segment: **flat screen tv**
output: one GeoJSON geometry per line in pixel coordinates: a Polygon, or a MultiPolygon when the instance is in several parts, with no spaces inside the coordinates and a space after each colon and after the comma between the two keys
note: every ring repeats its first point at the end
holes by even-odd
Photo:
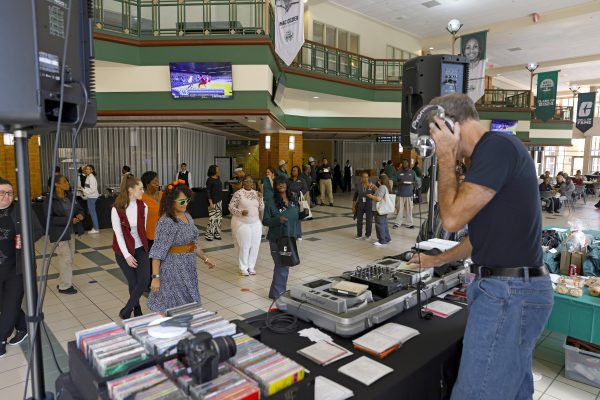
{"type": "Polygon", "coordinates": [[[285,74],[281,73],[278,80],[277,81],[274,86],[273,97],[273,101],[277,106],[281,107],[286,87],[286,79],[285,74]]]}
{"type": "Polygon", "coordinates": [[[490,130],[492,131],[504,133],[509,134],[516,135],[516,130],[518,121],[514,120],[491,120],[490,130]]]}
{"type": "Polygon", "coordinates": [[[232,67],[231,63],[219,62],[174,62],[169,64],[170,68],[171,94],[174,99],[233,99],[232,67]]]}
{"type": "Polygon", "coordinates": [[[465,71],[466,64],[454,63],[442,62],[441,67],[441,86],[440,95],[442,96],[451,93],[465,93],[464,89],[465,71]]]}

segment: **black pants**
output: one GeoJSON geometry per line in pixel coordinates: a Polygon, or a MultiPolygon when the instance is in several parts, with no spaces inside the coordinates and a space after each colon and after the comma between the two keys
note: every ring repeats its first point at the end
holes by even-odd
{"type": "Polygon", "coordinates": [[[544,200],[546,203],[546,211],[552,212],[553,211],[558,211],[560,208],[560,200],[555,197],[551,197],[553,198],[548,198],[544,200]]]}
{"type": "Polygon", "coordinates": [[[22,275],[12,274],[11,275],[0,278],[0,302],[2,305],[2,311],[0,314],[0,341],[6,341],[15,328],[21,331],[27,331],[24,311],[20,308],[24,295],[23,279],[22,275]]]}
{"type": "Polygon", "coordinates": [[[128,282],[130,298],[124,308],[128,312],[132,311],[134,307],[139,305],[139,300],[147,286],[150,279],[150,264],[148,254],[143,247],[140,247],[135,250],[134,256],[138,264],[137,268],[130,267],[123,256],[116,256],[116,261],[128,282]]]}
{"type": "Polygon", "coordinates": [[[343,189],[344,193],[346,191],[350,191],[352,190],[351,181],[351,176],[349,175],[344,175],[343,189]]]}
{"type": "MultiPolygon", "coordinates": [[[[357,203],[356,219],[357,221],[357,236],[362,238],[363,218],[363,214],[366,218],[366,230],[365,235],[368,239],[371,235],[373,223],[373,213],[371,204],[365,203],[369,205],[368,206],[361,203],[357,203]]],[[[361,201],[361,198],[359,196],[358,201],[361,201]]]]}

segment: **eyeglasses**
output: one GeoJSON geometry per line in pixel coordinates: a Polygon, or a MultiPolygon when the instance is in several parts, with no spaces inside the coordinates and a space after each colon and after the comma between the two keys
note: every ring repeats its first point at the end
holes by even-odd
{"type": "Polygon", "coordinates": [[[180,205],[186,205],[192,200],[189,198],[185,199],[181,199],[175,200],[175,204],[176,203],[180,205]]]}
{"type": "Polygon", "coordinates": [[[6,196],[12,197],[14,196],[14,192],[10,192],[0,191],[0,198],[4,198],[6,196]]]}

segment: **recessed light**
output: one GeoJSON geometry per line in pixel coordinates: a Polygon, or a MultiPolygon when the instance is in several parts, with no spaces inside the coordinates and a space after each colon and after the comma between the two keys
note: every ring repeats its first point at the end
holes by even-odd
{"type": "Polygon", "coordinates": [[[442,4],[437,1],[434,0],[428,1],[420,4],[427,8],[432,8],[440,5],[442,4]]]}
{"type": "Polygon", "coordinates": [[[434,47],[429,47],[429,50],[434,50],[434,47]]]}
{"type": "Polygon", "coordinates": [[[313,99],[319,99],[319,96],[313,96],[313,99]]]}

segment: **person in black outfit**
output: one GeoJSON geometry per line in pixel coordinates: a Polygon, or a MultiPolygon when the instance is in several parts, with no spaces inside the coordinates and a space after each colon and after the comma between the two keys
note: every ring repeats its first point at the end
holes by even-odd
{"type": "Polygon", "coordinates": [[[375,191],[371,186],[369,179],[369,174],[366,170],[361,173],[361,181],[356,186],[356,190],[354,194],[352,205],[352,210],[355,215],[357,223],[357,234],[356,239],[362,239],[363,217],[364,215],[366,218],[366,224],[365,239],[369,240],[371,235],[373,222],[372,199],[368,195],[374,195],[375,191]]]}
{"type": "Polygon", "coordinates": [[[350,160],[347,160],[345,165],[344,167],[343,184],[342,188],[343,192],[348,191],[350,192],[352,189],[352,184],[353,168],[350,162],[350,160]]]}
{"type": "Polygon", "coordinates": [[[552,197],[541,198],[546,204],[546,210],[550,213],[559,213],[560,205],[560,199],[554,196],[555,192],[550,182],[550,178],[544,177],[544,182],[539,185],[539,190],[541,194],[543,192],[550,195],[552,197]]]}
{"type": "Polygon", "coordinates": [[[222,205],[223,185],[220,176],[220,168],[216,165],[211,165],[208,170],[206,184],[207,194],[209,206],[209,223],[205,235],[205,239],[210,242],[214,239],[221,240],[222,205]]]}
{"type": "Polygon", "coordinates": [[[191,174],[187,169],[187,164],[185,163],[181,163],[180,170],[177,174],[176,176],[176,180],[182,180],[184,181],[186,186],[187,186],[192,189],[192,179],[191,174]]]}
{"type": "Polygon", "coordinates": [[[320,193],[320,205],[323,206],[328,199],[329,206],[333,206],[333,196],[332,181],[333,171],[326,158],[323,158],[321,165],[317,168],[317,179],[319,183],[320,193]]]}
{"type": "Polygon", "coordinates": [[[554,294],[549,274],[543,262],[541,243],[542,222],[539,192],[535,165],[527,149],[518,137],[486,130],[480,122],[474,103],[466,94],[455,93],[433,99],[429,104],[442,106],[446,116],[456,121],[452,132],[435,113],[428,116],[430,133],[435,143],[439,166],[439,205],[444,229],[453,232],[468,224],[469,234],[460,244],[436,256],[421,254],[408,261],[424,268],[440,266],[450,262],[471,258],[473,262],[470,271],[474,280],[468,287],[469,309],[458,376],[452,392],[452,399],[524,399],[533,397],[532,361],[534,349],[552,311],[554,294]],[[471,162],[464,183],[458,184],[456,177],[456,159],[470,158],[471,162]]]}
{"type": "MultiPolygon", "coordinates": [[[[21,306],[24,295],[21,246],[21,230],[19,209],[14,203],[14,190],[12,184],[7,180],[0,178],[0,304],[2,308],[0,315],[0,359],[6,355],[6,345],[19,345],[28,335],[24,312],[22,311],[21,306]],[[7,341],[16,328],[15,334],[8,343],[7,341]]],[[[31,212],[33,235],[32,241],[36,241],[44,234],[35,212],[31,212]]]]}
{"type": "Polygon", "coordinates": [[[333,190],[334,194],[336,192],[338,187],[343,190],[343,186],[342,177],[341,167],[337,161],[338,160],[334,160],[333,177],[333,190]]]}

